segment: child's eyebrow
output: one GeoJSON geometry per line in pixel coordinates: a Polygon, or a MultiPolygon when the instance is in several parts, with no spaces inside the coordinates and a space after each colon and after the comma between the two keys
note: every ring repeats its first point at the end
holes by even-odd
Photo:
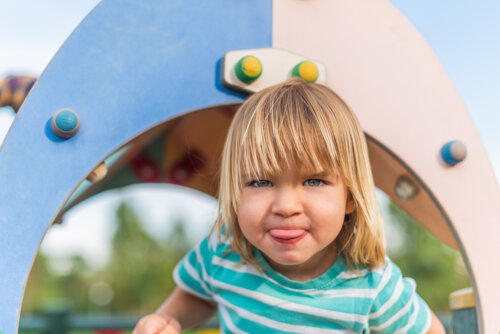
{"type": "Polygon", "coordinates": [[[321,172],[307,173],[308,172],[302,174],[305,176],[315,178],[320,178],[325,177],[329,175],[330,174],[324,171],[319,171],[321,172]]]}
{"type": "Polygon", "coordinates": [[[337,179],[338,175],[334,173],[330,173],[325,171],[320,171],[322,172],[315,172],[311,174],[305,174],[304,177],[313,178],[328,178],[337,179]]]}

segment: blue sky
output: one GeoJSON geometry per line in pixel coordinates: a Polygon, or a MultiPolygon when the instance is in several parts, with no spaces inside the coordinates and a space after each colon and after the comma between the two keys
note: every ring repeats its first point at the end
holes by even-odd
{"type": "MultiPolygon", "coordinates": [[[[500,2],[491,0],[477,2],[458,0],[391,0],[393,4],[413,23],[430,45],[442,63],[465,103],[484,143],[498,178],[500,177],[500,134],[500,101],[497,96],[500,88],[500,2]]],[[[187,230],[198,238],[200,224],[206,226],[215,214],[215,201],[207,196],[198,195],[191,191],[160,185],[153,187],[112,192],[95,198],[69,212],[62,226],[56,226],[47,234],[42,249],[52,254],[62,254],[66,252],[86,252],[87,258],[101,265],[109,248],[108,238],[112,231],[113,209],[119,200],[124,198],[133,201],[137,209],[149,223],[146,227],[156,231],[164,226],[166,221],[184,216],[190,223],[187,230]],[[199,210],[188,210],[195,205],[199,210]],[[170,206],[157,204],[171,202],[170,206]]],[[[0,0],[0,79],[9,74],[39,76],[54,54],[77,25],[98,2],[97,0],[0,0]]],[[[5,135],[14,117],[12,112],[6,108],[0,108],[0,142],[5,135]]]]}

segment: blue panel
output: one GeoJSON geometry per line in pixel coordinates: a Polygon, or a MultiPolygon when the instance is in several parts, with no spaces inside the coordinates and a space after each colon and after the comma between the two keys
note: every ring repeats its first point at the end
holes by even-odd
{"type": "Polygon", "coordinates": [[[95,165],[120,145],[140,132],[164,120],[194,109],[241,100],[239,96],[225,90],[218,83],[218,64],[226,51],[241,49],[271,47],[271,0],[201,0],[196,2],[177,0],[105,0],[89,15],[68,40],[50,64],[28,98],[13,125],[0,154],[0,243],[2,254],[0,259],[0,330],[4,334],[15,333],[19,310],[24,287],[33,258],[47,227],[72,191],[95,165]],[[53,114],[61,108],[69,108],[77,112],[81,120],[80,132],[66,141],[51,134],[48,122],[53,114]]]}

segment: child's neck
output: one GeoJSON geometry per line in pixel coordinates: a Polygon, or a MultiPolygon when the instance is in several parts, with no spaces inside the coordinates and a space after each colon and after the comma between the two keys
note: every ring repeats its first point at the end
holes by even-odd
{"type": "Polygon", "coordinates": [[[311,280],[320,276],[333,266],[338,256],[338,252],[335,243],[332,243],[323,250],[315,255],[305,262],[297,265],[285,265],[274,262],[264,255],[266,259],[272,268],[289,279],[303,282],[311,280]]]}

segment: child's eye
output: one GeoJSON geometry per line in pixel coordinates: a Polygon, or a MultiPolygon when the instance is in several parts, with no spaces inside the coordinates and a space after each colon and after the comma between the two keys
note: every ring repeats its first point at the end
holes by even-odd
{"type": "Polygon", "coordinates": [[[309,179],[304,182],[304,184],[305,186],[316,187],[323,185],[324,185],[325,182],[323,180],[319,179],[309,179]]]}
{"type": "Polygon", "coordinates": [[[272,183],[270,181],[266,180],[254,180],[249,183],[250,186],[257,187],[271,187],[272,185],[272,183]]]}

